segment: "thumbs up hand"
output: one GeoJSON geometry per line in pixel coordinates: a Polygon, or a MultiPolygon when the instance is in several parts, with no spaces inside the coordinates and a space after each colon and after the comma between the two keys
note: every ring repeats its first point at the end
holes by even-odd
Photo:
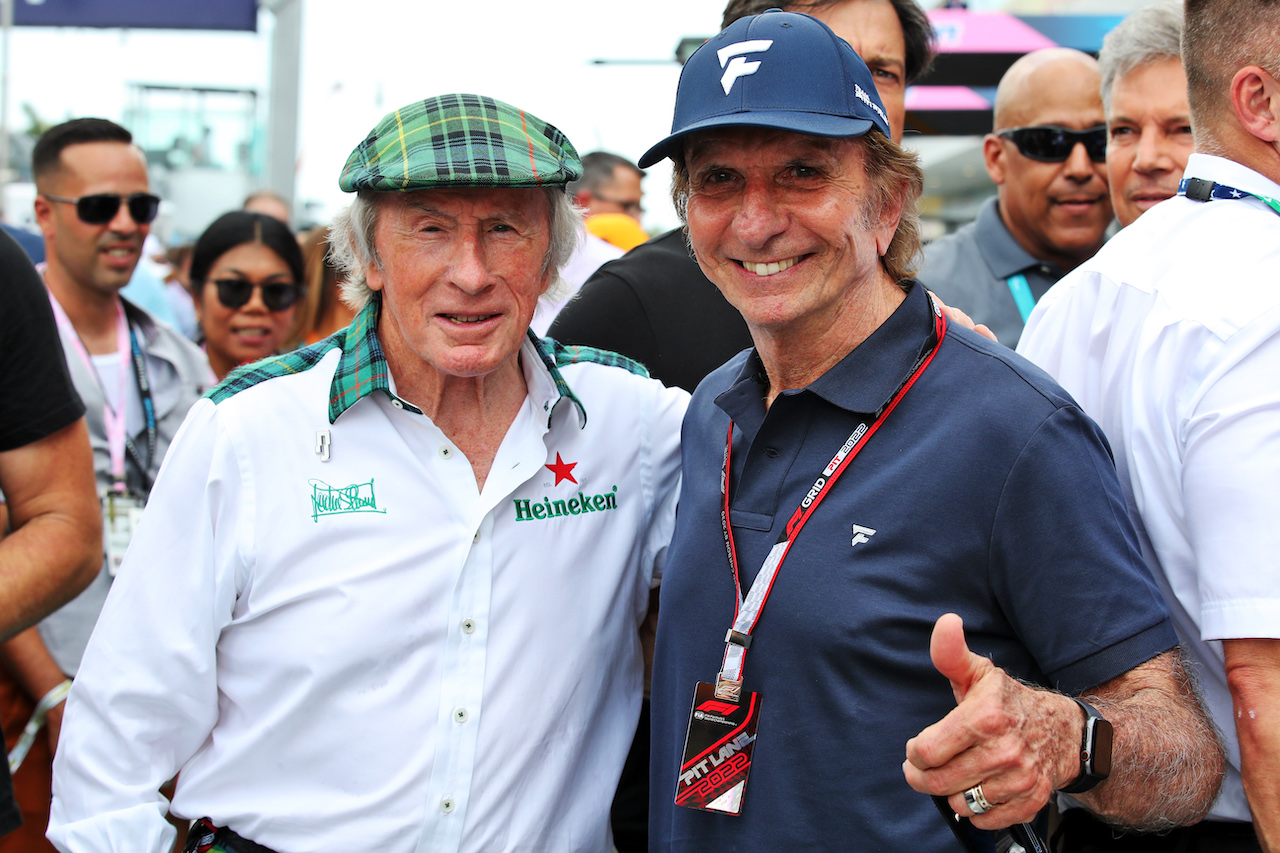
{"type": "Polygon", "coordinates": [[[1067,784],[1078,773],[1082,719],[1078,707],[1066,696],[1022,685],[986,658],[969,651],[960,616],[946,613],[935,622],[929,651],[935,668],[950,682],[958,707],[907,742],[903,773],[912,788],[922,793],[946,796],[955,813],[972,817],[974,826],[988,830],[1033,820],[1055,789],[1067,784]],[[978,817],[965,801],[964,792],[978,785],[991,808],[978,817]]]}
{"type": "Polygon", "coordinates": [[[950,681],[957,704],[962,703],[972,688],[987,674],[997,670],[990,659],[979,656],[970,651],[965,640],[962,619],[955,614],[947,613],[938,619],[931,637],[930,654],[935,668],[950,681]]]}

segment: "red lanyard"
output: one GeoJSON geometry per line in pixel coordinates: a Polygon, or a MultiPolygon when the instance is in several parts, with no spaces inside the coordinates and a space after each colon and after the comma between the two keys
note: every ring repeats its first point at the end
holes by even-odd
{"type": "Polygon", "coordinates": [[[812,514],[850,464],[931,363],[945,337],[947,325],[945,318],[933,300],[934,328],[925,350],[911,372],[886,405],[869,421],[861,421],[817,478],[790,518],[759,570],[745,599],[742,592],[741,576],[732,529],[730,503],[731,491],[730,480],[733,425],[730,421],[722,467],[722,530],[729,562],[733,573],[736,595],[734,622],[726,637],[726,649],[715,692],[718,698],[738,701],[746,651],[751,643],[751,633],[759,619],[787,553],[812,514]]]}

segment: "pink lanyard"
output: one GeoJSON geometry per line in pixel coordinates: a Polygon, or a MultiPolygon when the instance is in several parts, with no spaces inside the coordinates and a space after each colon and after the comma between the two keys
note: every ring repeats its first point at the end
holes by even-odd
{"type": "MultiPolygon", "coordinates": [[[[125,451],[127,432],[127,414],[126,407],[131,368],[130,363],[131,348],[128,325],[122,306],[116,301],[117,321],[118,386],[116,400],[120,407],[118,412],[111,405],[104,388],[103,420],[105,425],[114,489],[118,492],[126,492],[125,463],[125,451]]],[[[57,322],[60,328],[70,333],[68,337],[93,378],[100,383],[99,375],[90,355],[65,312],[53,294],[49,292],[50,302],[57,322]]]]}
{"type": "Polygon", "coordinates": [[[815,510],[853,460],[930,364],[945,337],[947,323],[939,308],[931,302],[935,316],[931,344],[902,385],[883,408],[870,422],[864,421],[857,426],[823,471],[788,521],[744,597],[730,514],[730,480],[733,425],[730,421],[722,465],[722,529],[728,558],[734,577],[736,596],[734,621],[725,638],[726,648],[715,690],[715,697],[737,702],[739,698],[746,653],[751,644],[751,634],[759,619],[783,562],[791,546],[815,510]]]}

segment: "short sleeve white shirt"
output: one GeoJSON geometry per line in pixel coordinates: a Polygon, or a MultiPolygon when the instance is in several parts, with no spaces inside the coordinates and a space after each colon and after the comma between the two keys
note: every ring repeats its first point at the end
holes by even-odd
{"type": "MultiPolygon", "coordinates": [[[[1251,820],[1239,774],[1240,759],[1220,640],[1280,637],[1280,487],[1280,285],[1280,215],[1256,198],[1200,202],[1178,196],[1156,206],[1106,244],[1099,253],[1052,288],[1032,314],[1017,351],[1052,374],[1102,427],[1112,444],[1123,485],[1142,538],[1145,555],[1171,607],[1179,634],[1194,659],[1211,713],[1226,738],[1231,766],[1223,790],[1210,815],[1212,819],[1251,820]]],[[[1193,154],[1185,175],[1280,199],[1280,186],[1256,172],[1224,158],[1193,154]]]]}

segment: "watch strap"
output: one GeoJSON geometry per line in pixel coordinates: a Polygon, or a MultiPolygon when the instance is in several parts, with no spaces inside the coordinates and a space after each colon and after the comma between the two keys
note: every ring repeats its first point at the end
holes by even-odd
{"type": "Polygon", "coordinates": [[[1087,792],[1106,779],[1110,773],[1113,729],[1111,723],[1105,719],[1098,710],[1089,704],[1075,697],[1069,697],[1080,707],[1085,716],[1080,752],[1080,773],[1066,786],[1059,790],[1064,793],[1073,794],[1087,792]]]}

